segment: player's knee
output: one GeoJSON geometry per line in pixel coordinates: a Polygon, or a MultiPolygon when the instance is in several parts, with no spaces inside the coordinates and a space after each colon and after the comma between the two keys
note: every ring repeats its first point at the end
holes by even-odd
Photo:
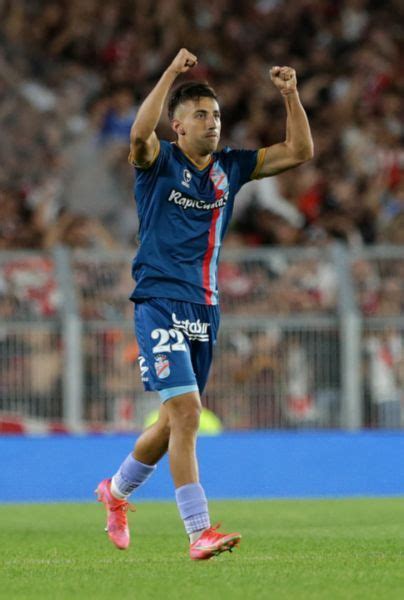
{"type": "Polygon", "coordinates": [[[198,407],[189,407],[177,416],[175,426],[179,427],[183,432],[191,433],[195,433],[198,431],[200,418],[200,411],[198,407]]]}
{"type": "Polygon", "coordinates": [[[195,394],[189,395],[171,399],[169,408],[170,420],[170,425],[171,429],[177,430],[177,429],[184,433],[194,433],[198,430],[201,411],[201,404],[198,395],[195,394]]]}

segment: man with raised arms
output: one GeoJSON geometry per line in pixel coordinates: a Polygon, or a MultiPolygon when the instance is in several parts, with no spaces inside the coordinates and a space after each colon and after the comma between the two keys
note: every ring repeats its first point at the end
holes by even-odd
{"type": "Polygon", "coordinates": [[[313,157],[313,145],[307,118],[299,99],[295,71],[289,67],[273,67],[270,71],[271,80],[283,96],[286,110],[286,139],[281,143],[256,150],[237,150],[226,148],[217,152],[221,129],[220,110],[216,94],[209,84],[187,80],[169,93],[175,80],[197,64],[197,56],[182,48],[141,106],[131,131],[129,162],[136,168],[135,194],[139,219],[139,248],[133,263],[133,274],[136,286],[131,298],[135,305],[135,329],[140,352],[139,361],[142,379],[147,390],[157,391],[161,400],[159,420],[138,437],[133,453],[125,459],[112,479],[104,479],[97,487],[98,498],[107,508],[107,528],[110,539],[119,549],[127,548],[130,540],[127,519],[128,496],[150,477],[160,459],[168,451],[177,505],[190,541],[191,559],[206,559],[235,547],[242,537],[239,533],[224,533],[211,526],[207,500],[199,478],[196,454],[196,440],[201,409],[201,395],[206,384],[219,324],[217,269],[220,247],[230,220],[235,196],[241,186],[252,179],[271,176],[299,165],[313,157]],[[155,132],[168,96],[168,116],[176,138],[175,143],[159,140],[155,132]]]}

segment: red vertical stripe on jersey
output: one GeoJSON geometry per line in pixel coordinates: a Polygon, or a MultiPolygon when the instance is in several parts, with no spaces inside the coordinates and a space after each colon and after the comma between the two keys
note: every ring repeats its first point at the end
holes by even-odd
{"type": "Polygon", "coordinates": [[[215,246],[216,223],[220,213],[220,209],[218,208],[213,209],[212,220],[211,225],[209,230],[208,247],[205,255],[203,261],[203,286],[205,290],[205,302],[211,306],[212,302],[211,298],[214,291],[210,289],[210,264],[214,250],[215,246]]]}

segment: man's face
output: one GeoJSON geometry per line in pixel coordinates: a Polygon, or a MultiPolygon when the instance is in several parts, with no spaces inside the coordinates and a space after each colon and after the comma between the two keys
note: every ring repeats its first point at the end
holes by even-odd
{"type": "Polygon", "coordinates": [[[207,97],[202,97],[197,100],[189,100],[179,105],[175,112],[172,126],[178,137],[184,141],[188,147],[194,149],[202,155],[211,153],[217,149],[220,137],[221,125],[219,105],[215,99],[207,97]]]}

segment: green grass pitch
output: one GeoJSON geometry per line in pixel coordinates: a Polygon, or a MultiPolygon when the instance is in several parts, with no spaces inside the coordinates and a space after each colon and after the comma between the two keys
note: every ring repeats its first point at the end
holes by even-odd
{"type": "Polygon", "coordinates": [[[128,551],[118,551],[110,544],[104,531],[104,508],[97,504],[0,505],[0,598],[11,600],[36,598],[41,599],[153,600],[278,599],[292,600],[307,599],[367,599],[389,600],[404,598],[404,503],[402,499],[356,499],[350,500],[223,501],[210,503],[212,518],[222,520],[224,530],[239,529],[243,536],[241,548],[208,561],[194,562],[189,560],[185,535],[174,503],[140,503],[135,514],[129,514],[132,534],[132,544],[128,551]]]}

